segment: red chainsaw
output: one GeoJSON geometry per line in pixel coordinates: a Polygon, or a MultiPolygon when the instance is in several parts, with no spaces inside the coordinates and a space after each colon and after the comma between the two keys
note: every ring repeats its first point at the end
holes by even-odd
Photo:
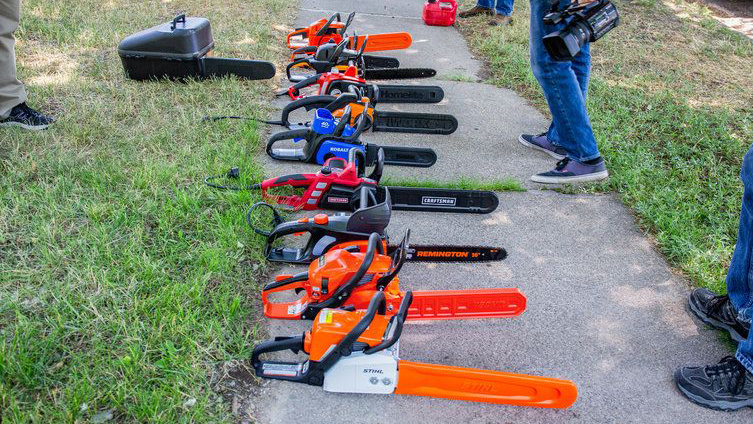
{"type": "Polygon", "coordinates": [[[387,187],[378,185],[382,175],[384,163],[384,150],[378,149],[374,168],[370,175],[365,176],[367,159],[363,151],[353,147],[349,153],[349,161],[336,157],[328,159],[317,174],[293,174],[267,179],[261,183],[252,185],[250,189],[260,189],[263,196],[293,210],[310,210],[321,209],[354,211],[360,207],[362,197],[361,190],[366,189],[372,204],[383,203],[386,197],[385,189],[389,189],[392,201],[392,209],[399,210],[438,212],[477,213],[483,214],[493,212],[498,205],[499,201],[495,193],[489,191],[415,187],[387,187]],[[270,190],[279,190],[287,187],[298,189],[303,194],[271,194],[270,190]]]}
{"type": "Polygon", "coordinates": [[[259,344],[254,348],[251,361],[257,377],[297,382],[322,387],[327,392],[412,395],[481,402],[547,408],[569,408],[577,398],[577,387],[570,381],[528,375],[405,361],[399,358],[399,341],[405,321],[409,318],[413,293],[409,291],[404,294],[397,313],[389,313],[385,293],[379,291],[374,294],[365,310],[322,309],[315,317],[312,330],[298,336],[280,337],[259,344]],[[303,352],[309,355],[305,362],[263,361],[261,355],[282,351],[303,352]]]}
{"type": "MultiPolygon", "coordinates": [[[[384,292],[389,313],[396,312],[405,294],[400,291],[398,273],[406,260],[410,232],[408,230],[399,247],[390,255],[385,254],[385,243],[379,233],[372,233],[368,240],[368,246],[363,254],[359,245],[351,245],[345,248],[331,250],[310,264],[309,271],[293,275],[281,275],[263,288],[262,295],[265,316],[277,319],[312,319],[324,308],[343,308],[349,310],[364,310],[376,292],[384,292]],[[269,297],[274,293],[303,294],[293,302],[272,302],[269,297]]],[[[513,317],[521,314],[525,310],[526,298],[518,289],[498,288],[494,289],[426,291],[414,291],[414,302],[408,314],[408,319],[423,320],[439,320],[513,317]]]]}

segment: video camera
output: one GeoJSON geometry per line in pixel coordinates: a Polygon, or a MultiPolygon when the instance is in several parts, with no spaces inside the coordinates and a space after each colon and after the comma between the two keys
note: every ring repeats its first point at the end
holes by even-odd
{"type": "Polygon", "coordinates": [[[543,38],[544,45],[552,58],[557,61],[568,61],[573,59],[578,53],[584,44],[598,40],[620,23],[620,17],[615,5],[608,0],[599,0],[582,6],[575,1],[559,11],[559,1],[554,0],[551,11],[544,16],[544,23],[548,25],[555,25],[566,20],[567,24],[563,29],[550,33],[543,38]]]}

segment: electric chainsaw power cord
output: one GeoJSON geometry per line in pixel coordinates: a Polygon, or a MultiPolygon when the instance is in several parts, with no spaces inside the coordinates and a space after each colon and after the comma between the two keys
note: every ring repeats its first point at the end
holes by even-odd
{"type": "MultiPolygon", "coordinates": [[[[240,179],[240,173],[239,168],[233,166],[227,173],[219,175],[214,175],[206,177],[204,181],[207,186],[218,189],[238,191],[255,190],[261,188],[261,183],[253,184],[247,187],[222,185],[212,182],[218,178],[240,179]]],[[[257,208],[263,206],[269,208],[273,214],[273,219],[274,227],[284,222],[279,212],[287,212],[291,211],[283,208],[277,208],[265,202],[257,202],[249,208],[246,214],[246,220],[250,228],[256,233],[265,237],[268,237],[270,233],[257,228],[252,221],[252,214],[257,208]]]]}
{"type": "Polygon", "coordinates": [[[284,126],[284,123],[282,121],[278,121],[264,120],[256,118],[251,117],[235,116],[207,116],[202,117],[202,121],[207,122],[213,122],[221,120],[229,119],[236,120],[249,120],[267,124],[272,125],[284,126]]]}
{"type": "Polygon", "coordinates": [[[213,182],[216,180],[221,178],[230,179],[240,179],[240,172],[238,167],[234,167],[224,174],[207,176],[204,180],[205,184],[210,187],[223,190],[243,191],[250,190],[255,190],[260,188],[262,184],[251,184],[250,186],[246,187],[227,185],[223,185],[213,182]]]}
{"type": "Polygon", "coordinates": [[[267,207],[272,211],[273,215],[273,228],[280,224],[284,222],[284,221],[278,211],[284,211],[284,209],[279,209],[274,207],[274,206],[262,201],[256,203],[250,207],[246,214],[246,220],[250,228],[256,233],[260,235],[265,237],[269,237],[270,232],[264,231],[258,228],[253,224],[252,219],[253,212],[259,207],[267,207]]]}

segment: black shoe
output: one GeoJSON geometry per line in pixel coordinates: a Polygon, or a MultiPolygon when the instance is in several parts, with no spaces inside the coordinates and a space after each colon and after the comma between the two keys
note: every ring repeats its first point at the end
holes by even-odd
{"type": "Polygon", "coordinates": [[[676,370],[674,376],[675,382],[678,389],[693,402],[702,406],[714,409],[728,411],[735,410],[745,407],[753,407],[753,374],[747,370],[738,360],[730,356],[722,359],[719,364],[700,367],[684,367],[676,370]]]}
{"type": "Polygon", "coordinates": [[[24,102],[16,106],[12,109],[8,118],[0,120],[0,126],[19,126],[26,129],[35,130],[40,130],[45,129],[54,122],[53,118],[44,115],[36,110],[31,108],[24,102]]]}
{"type": "Polygon", "coordinates": [[[750,328],[750,324],[741,322],[737,319],[737,313],[732,304],[728,296],[720,296],[706,289],[696,289],[691,294],[689,298],[689,308],[697,317],[705,323],[714,327],[728,331],[731,336],[735,341],[740,342],[747,340],[750,328]]]}

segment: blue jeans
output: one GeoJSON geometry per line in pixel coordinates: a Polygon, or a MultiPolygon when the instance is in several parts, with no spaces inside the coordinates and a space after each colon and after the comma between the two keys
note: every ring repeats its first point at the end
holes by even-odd
{"type": "Polygon", "coordinates": [[[495,0],[477,0],[477,6],[495,10],[497,14],[507,16],[511,16],[513,10],[514,0],[496,0],[496,7],[495,4],[495,0]]]}
{"type": "Polygon", "coordinates": [[[572,61],[558,62],[553,60],[544,47],[543,37],[551,32],[563,28],[566,24],[548,25],[543,24],[543,16],[550,11],[551,5],[550,0],[530,0],[531,8],[530,43],[530,55],[532,71],[543,90],[552,116],[552,123],[546,137],[554,144],[565,149],[569,158],[577,161],[584,162],[600,156],[586,107],[586,99],[590,73],[591,59],[589,44],[585,45],[572,61]]]}
{"type": "MultiPolygon", "coordinates": [[[[753,318],[753,144],[744,159],[740,176],[744,185],[743,201],[737,242],[727,276],[727,287],[729,296],[733,305],[738,312],[738,320],[750,323],[753,318]]],[[[750,331],[747,340],[740,343],[735,357],[753,374],[753,331],[750,331]]]]}

